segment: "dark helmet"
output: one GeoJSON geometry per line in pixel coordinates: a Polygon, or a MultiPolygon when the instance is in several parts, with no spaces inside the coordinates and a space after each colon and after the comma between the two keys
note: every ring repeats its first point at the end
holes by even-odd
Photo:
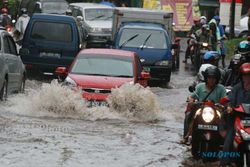
{"type": "Polygon", "coordinates": [[[204,78],[205,82],[207,82],[207,78],[210,76],[215,77],[217,81],[217,85],[218,84],[221,77],[221,74],[219,69],[215,66],[211,66],[207,68],[206,69],[203,73],[204,78]]]}
{"type": "Polygon", "coordinates": [[[250,50],[250,46],[249,41],[241,41],[238,46],[238,51],[242,53],[249,52],[250,50]]]}
{"type": "Polygon", "coordinates": [[[27,9],[26,8],[22,8],[21,11],[22,14],[27,14],[27,9]]]}
{"type": "Polygon", "coordinates": [[[245,63],[241,65],[240,68],[240,75],[250,75],[250,63],[245,63]]]}

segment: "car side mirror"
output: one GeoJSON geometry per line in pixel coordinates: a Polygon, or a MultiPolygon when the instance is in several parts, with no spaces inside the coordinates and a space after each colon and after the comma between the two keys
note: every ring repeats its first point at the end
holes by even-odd
{"type": "Polygon", "coordinates": [[[150,73],[148,72],[143,71],[142,70],[140,79],[143,80],[149,80],[150,78],[150,73]]]}
{"type": "Polygon", "coordinates": [[[196,86],[193,85],[189,86],[188,90],[189,88],[189,92],[194,92],[195,91],[195,87],[196,86]]]}
{"type": "Polygon", "coordinates": [[[171,47],[171,49],[176,49],[180,46],[177,44],[172,44],[171,47]]]}
{"type": "Polygon", "coordinates": [[[29,49],[25,48],[21,48],[19,51],[19,55],[21,56],[25,56],[29,55],[29,49]]]}

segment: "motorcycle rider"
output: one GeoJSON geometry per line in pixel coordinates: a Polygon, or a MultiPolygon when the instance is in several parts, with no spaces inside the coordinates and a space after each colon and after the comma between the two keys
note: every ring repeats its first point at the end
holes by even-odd
{"type": "Polygon", "coordinates": [[[225,83],[226,86],[233,86],[237,84],[239,81],[240,83],[239,71],[240,67],[243,63],[241,54],[235,54],[230,62],[228,69],[229,73],[230,72],[227,79],[225,83]]]}
{"type": "Polygon", "coordinates": [[[16,40],[16,43],[19,45],[21,45],[24,33],[28,23],[30,19],[30,18],[27,13],[27,9],[26,8],[22,8],[21,11],[21,15],[18,19],[15,25],[15,27],[14,36],[16,40]]]}
{"type": "Polygon", "coordinates": [[[208,43],[209,41],[209,26],[207,24],[203,24],[205,25],[202,25],[201,29],[197,30],[195,33],[195,34],[197,37],[197,41],[200,42],[208,43]]]}
{"type": "MultiPolygon", "coordinates": [[[[201,28],[200,19],[199,17],[195,17],[193,20],[194,24],[191,28],[187,35],[187,37],[191,37],[191,35],[195,33],[195,32],[201,28]]],[[[186,63],[188,58],[190,55],[190,50],[191,46],[189,46],[189,44],[190,38],[187,42],[188,45],[186,51],[185,56],[185,60],[183,60],[183,63],[186,63]]]]}
{"type": "Polygon", "coordinates": [[[220,48],[220,52],[222,59],[222,65],[224,69],[225,67],[225,59],[224,61],[225,57],[225,47],[224,40],[228,38],[226,37],[225,33],[224,28],[220,23],[220,17],[218,16],[214,16],[214,18],[216,21],[217,26],[219,30],[220,35],[218,39],[217,39],[220,45],[219,50],[220,48]]]}
{"type": "MultiPolygon", "coordinates": [[[[231,94],[229,96],[229,102],[230,107],[227,108],[228,115],[227,128],[227,132],[223,147],[223,152],[232,152],[233,150],[233,142],[235,134],[234,123],[234,116],[231,114],[233,110],[232,107],[235,107],[242,103],[249,103],[250,101],[250,63],[245,63],[240,66],[240,79],[241,81],[233,87],[231,94]]],[[[231,165],[231,162],[230,157],[226,157],[222,156],[220,161],[220,165],[223,166],[231,165]]]]}
{"type": "Polygon", "coordinates": [[[6,27],[8,25],[12,25],[11,19],[9,15],[8,16],[8,12],[7,8],[2,8],[1,11],[0,19],[1,25],[2,27],[6,27]]]}
{"type": "Polygon", "coordinates": [[[195,108],[194,109],[193,103],[196,99],[197,100],[201,102],[204,101],[213,101],[214,103],[218,103],[221,98],[226,97],[226,90],[224,86],[220,84],[219,83],[221,76],[220,70],[215,66],[209,66],[205,71],[203,74],[205,82],[202,82],[195,86],[195,89],[193,93],[189,96],[187,100],[188,102],[187,108],[185,114],[185,121],[187,121],[186,126],[184,122],[184,127],[184,136],[184,140],[181,142],[186,143],[188,139],[188,138],[192,133],[192,121],[195,108]]]}

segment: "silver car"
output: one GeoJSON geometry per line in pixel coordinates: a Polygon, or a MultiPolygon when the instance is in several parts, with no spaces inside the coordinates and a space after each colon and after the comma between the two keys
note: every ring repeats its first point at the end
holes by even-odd
{"type": "Polygon", "coordinates": [[[99,4],[95,3],[72,3],[68,6],[72,13],[72,16],[78,19],[81,18],[80,20],[82,23],[83,28],[87,31],[88,37],[88,43],[100,44],[105,43],[111,38],[112,19],[113,13],[113,8],[109,6],[99,4]]]}
{"type": "MultiPolygon", "coordinates": [[[[241,21],[240,19],[240,24],[239,26],[235,26],[234,30],[235,36],[236,37],[242,38],[243,37],[247,37],[248,35],[248,28],[247,24],[248,20],[248,16],[242,16],[241,21]]],[[[229,26],[227,26],[225,32],[227,33],[225,34],[229,34],[230,33],[229,26]]]]}
{"type": "Polygon", "coordinates": [[[4,31],[6,30],[2,28],[0,28],[0,100],[6,100],[9,93],[18,92],[23,92],[25,87],[26,74],[25,67],[20,57],[17,53],[16,45],[13,39],[8,32],[4,31]]]}

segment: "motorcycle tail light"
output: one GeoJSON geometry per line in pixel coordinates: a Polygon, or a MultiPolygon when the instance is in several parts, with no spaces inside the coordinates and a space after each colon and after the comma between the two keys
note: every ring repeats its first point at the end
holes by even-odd
{"type": "Polygon", "coordinates": [[[211,122],[214,118],[215,116],[215,112],[213,108],[209,107],[205,107],[202,112],[202,116],[203,120],[207,123],[211,122]]]}

